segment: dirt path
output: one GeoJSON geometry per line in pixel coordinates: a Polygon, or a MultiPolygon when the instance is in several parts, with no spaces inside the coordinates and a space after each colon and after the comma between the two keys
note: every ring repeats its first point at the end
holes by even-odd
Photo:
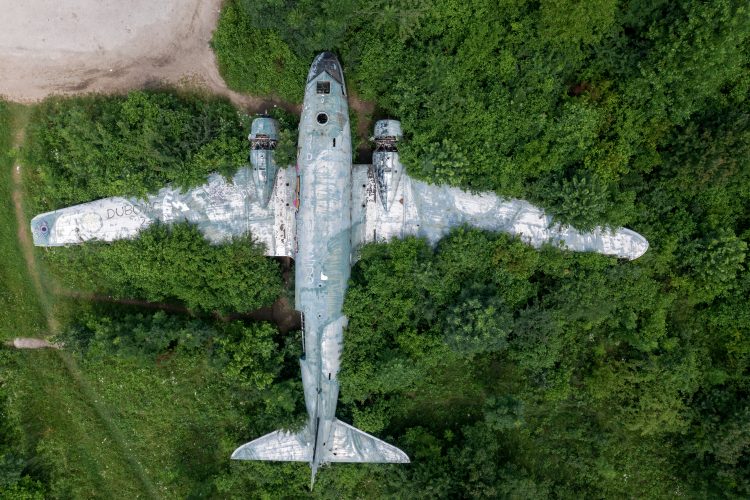
{"type": "Polygon", "coordinates": [[[357,114],[357,126],[356,135],[364,141],[358,145],[357,152],[356,163],[363,164],[367,164],[371,163],[372,157],[372,148],[371,144],[367,139],[373,135],[372,125],[373,127],[373,117],[375,106],[373,102],[363,101],[357,96],[350,93],[348,96],[348,102],[350,107],[357,114]]]}
{"type": "MultiPolygon", "coordinates": [[[[223,315],[216,311],[211,315],[221,321],[243,320],[262,321],[274,323],[282,334],[301,329],[301,321],[300,314],[296,311],[285,297],[280,297],[270,306],[243,313],[234,313],[227,315],[223,315]]],[[[168,312],[195,316],[196,312],[181,305],[164,302],[152,302],[140,299],[124,298],[116,298],[108,295],[63,289],[56,289],[56,294],[72,298],[94,302],[117,304],[140,307],[145,309],[160,310],[168,312]]]]}
{"type": "MultiPolygon", "coordinates": [[[[238,93],[229,89],[219,73],[216,58],[210,44],[224,0],[137,0],[70,0],[63,2],[56,0],[0,0],[0,95],[12,101],[26,103],[38,101],[50,95],[71,95],[94,92],[115,93],[167,84],[202,89],[228,98],[239,108],[251,113],[262,112],[276,105],[296,113],[300,112],[300,106],[281,101],[238,93]]],[[[368,138],[373,105],[350,95],[349,103],[358,116],[358,136],[368,138]]],[[[369,157],[367,144],[360,146],[359,157],[362,162],[369,157]]]]}
{"type": "MultiPolygon", "coordinates": [[[[14,162],[12,169],[12,195],[17,225],[17,237],[29,274],[45,315],[49,335],[53,335],[59,331],[59,324],[52,311],[52,305],[45,290],[35,259],[33,244],[29,229],[29,220],[24,212],[22,177],[22,168],[19,162],[14,162]]],[[[18,150],[24,141],[27,114],[18,113],[15,125],[16,130],[12,147],[14,150],[18,150]]]]}

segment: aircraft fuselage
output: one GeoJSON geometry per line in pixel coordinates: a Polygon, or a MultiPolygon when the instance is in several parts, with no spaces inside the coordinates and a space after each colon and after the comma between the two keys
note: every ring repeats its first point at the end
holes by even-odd
{"type": "Polygon", "coordinates": [[[297,248],[295,259],[295,306],[303,315],[304,355],[300,362],[307,410],[310,420],[308,429],[316,435],[311,436],[314,446],[312,465],[314,470],[321,461],[321,452],[331,439],[331,426],[334,419],[339,389],[337,377],[344,327],[346,323],[342,308],[350,272],[351,258],[351,179],[352,155],[346,91],[342,72],[337,59],[331,54],[321,54],[313,64],[308,77],[300,123],[297,166],[299,186],[298,208],[296,224],[297,248]]]}

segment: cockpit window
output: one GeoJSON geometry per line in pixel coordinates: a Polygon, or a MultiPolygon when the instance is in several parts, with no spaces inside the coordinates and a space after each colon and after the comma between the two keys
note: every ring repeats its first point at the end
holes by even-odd
{"type": "Polygon", "coordinates": [[[330,82],[328,81],[321,81],[317,82],[317,94],[330,94],[330,82]]]}

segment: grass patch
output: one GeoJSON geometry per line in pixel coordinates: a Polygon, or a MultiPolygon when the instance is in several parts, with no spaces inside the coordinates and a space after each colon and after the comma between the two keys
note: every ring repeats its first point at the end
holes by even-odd
{"type": "Polygon", "coordinates": [[[45,482],[50,498],[204,498],[217,494],[217,481],[223,485],[221,489],[234,492],[234,482],[242,483],[249,471],[230,466],[229,456],[234,448],[255,435],[247,430],[247,417],[236,397],[230,394],[220,372],[201,354],[168,353],[150,362],[138,357],[110,355],[79,359],[64,351],[14,351],[11,366],[14,375],[11,385],[13,411],[19,415],[27,456],[33,456],[33,477],[45,482]]]}
{"type": "Polygon", "coordinates": [[[32,459],[33,474],[47,485],[50,496],[58,498],[147,498],[152,497],[175,498],[202,497],[213,493],[213,478],[222,475],[229,467],[229,454],[239,444],[238,436],[227,436],[227,430],[244,434],[241,423],[245,420],[216,370],[202,357],[183,355],[165,356],[153,363],[126,356],[106,356],[77,362],[66,352],[44,350],[14,352],[9,368],[15,374],[10,384],[13,411],[18,414],[24,437],[23,447],[32,459]]]}
{"type": "Polygon", "coordinates": [[[20,415],[20,421],[25,437],[25,447],[30,456],[36,455],[31,464],[36,474],[44,479],[49,488],[50,496],[57,498],[142,498],[150,496],[148,487],[139,480],[138,463],[122,453],[121,443],[114,442],[111,426],[101,417],[98,397],[76,379],[74,364],[67,354],[56,351],[45,350],[41,351],[20,351],[15,354],[13,367],[16,374],[11,384],[15,409],[20,415]]]}
{"type": "Polygon", "coordinates": [[[26,263],[18,242],[18,228],[13,196],[14,182],[12,170],[14,158],[13,146],[14,136],[20,125],[24,120],[27,111],[20,106],[8,104],[0,100],[0,201],[0,259],[3,263],[0,267],[0,340],[18,336],[42,336],[46,329],[45,316],[32,282],[29,277],[26,263]]]}
{"type": "Polygon", "coordinates": [[[84,362],[82,366],[90,383],[105,405],[112,409],[111,417],[124,436],[128,449],[139,461],[159,495],[165,498],[194,498],[208,496],[212,491],[212,477],[228,466],[230,453],[239,442],[225,436],[225,427],[233,422],[239,424],[244,417],[230,407],[232,399],[225,391],[220,374],[199,357],[177,355],[171,358],[167,357],[150,365],[138,359],[110,356],[84,362]]]}

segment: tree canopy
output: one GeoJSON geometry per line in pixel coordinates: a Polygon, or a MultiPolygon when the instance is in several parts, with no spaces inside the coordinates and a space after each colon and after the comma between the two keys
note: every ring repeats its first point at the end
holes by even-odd
{"type": "MultiPolygon", "coordinates": [[[[298,331],[283,335],[270,325],[217,319],[202,311],[240,312],[268,303],[283,290],[275,262],[266,260],[248,238],[212,247],[191,226],[152,227],[137,240],[47,251],[44,258],[65,286],[117,297],[179,302],[199,313],[194,316],[78,301],[67,305],[59,338],[67,347],[63,353],[24,357],[0,350],[0,485],[31,496],[72,497],[108,490],[101,469],[113,483],[137,469],[165,496],[235,498],[256,497],[559,498],[639,497],[740,498],[750,497],[750,105],[750,9],[740,0],[670,2],[419,0],[398,4],[383,0],[231,0],[225,3],[213,42],[223,74],[234,89],[300,100],[309,61],[322,49],[338,53],[352,94],[376,101],[376,115],[400,118],[406,135],[399,150],[411,176],[529,199],[575,226],[628,225],[649,239],[649,252],[635,261],[528,246],[508,236],[459,227],[434,248],[417,238],[366,246],[353,270],[344,310],[347,317],[337,417],[402,448],[412,459],[411,465],[336,465],[321,470],[312,493],[306,463],[230,463],[228,454],[239,444],[277,428],[297,428],[304,416],[297,360],[301,353],[298,331]],[[110,424],[136,458],[116,470],[115,452],[101,446],[109,429],[95,418],[109,408],[110,424]],[[72,372],[71,354],[100,407],[82,405],[86,391],[62,382],[72,372]]],[[[34,174],[28,187],[38,207],[46,209],[103,196],[144,193],[168,181],[187,186],[202,181],[207,172],[244,161],[245,119],[225,102],[145,90],[127,96],[50,99],[35,110],[24,155],[34,174]]],[[[284,154],[294,154],[287,135],[284,154]]]]}
{"type": "Polygon", "coordinates": [[[377,114],[401,119],[405,137],[399,152],[410,174],[425,179],[534,200],[564,220],[584,227],[604,223],[620,225],[636,223],[638,186],[668,159],[672,134],[714,109],[747,109],[750,14],[742,1],[625,3],[608,0],[581,2],[569,0],[492,2],[487,0],[421,0],[398,6],[383,0],[305,2],[233,0],[226,4],[213,42],[227,82],[239,90],[266,93],[265,79],[274,76],[285,98],[301,100],[306,67],[318,51],[333,50],[340,56],[350,90],[377,103],[377,114]],[[235,50],[248,44],[265,47],[262,60],[249,59],[235,50]],[[254,61],[241,67],[228,63],[240,58],[254,61]],[[237,43],[223,43],[229,33],[237,43]]]}
{"type": "MultiPolygon", "coordinates": [[[[376,115],[400,118],[405,134],[399,152],[411,176],[530,200],[583,230],[597,225],[628,225],[649,238],[650,251],[636,262],[621,262],[593,255],[572,255],[549,249],[537,252],[503,236],[459,229],[433,250],[417,239],[366,248],[353,274],[345,308],[350,320],[342,370],[341,413],[361,428],[391,438],[414,458],[411,466],[397,470],[373,468],[362,475],[376,475],[367,493],[416,497],[747,496],[750,492],[750,446],[748,442],[748,277],[747,250],[750,239],[750,51],[750,12],[742,1],[682,2],[469,1],[435,0],[396,5],[379,0],[292,2],[234,0],[226,4],[216,37],[227,31],[284,42],[284,56],[266,60],[266,70],[291,69],[278,77],[297,81],[296,100],[303,95],[304,67],[320,50],[334,50],[341,60],[351,93],[376,101],[376,115]]],[[[250,90],[263,67],[255,65],[252,73],[223,66],[227,80],[250,90]]],[[[230,56],[217,44],[219,61],[230,56]]]]}

